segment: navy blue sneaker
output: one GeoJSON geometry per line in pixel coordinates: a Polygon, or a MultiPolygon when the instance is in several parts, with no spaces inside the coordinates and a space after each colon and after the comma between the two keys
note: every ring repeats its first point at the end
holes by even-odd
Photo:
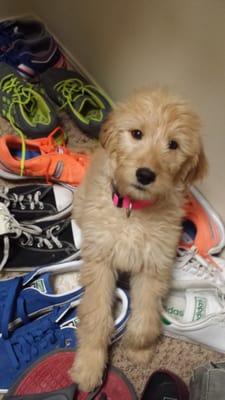
{"type": "Polygon", "coordinates": [[[17,20],[11,19],[13,20],[6,20],[0,23],[0,49],[3,51],[7,50],[11,46],[13,45],[16,40],[20,39],[29,40],[40,39],[46,34],[46,30],[44,25],[38,21],[34,20],[27,20],[25,19],[17,20]]]}
{"type": "MultiPolygon", "coordinates": [[[[13,278],[0,281],[0,336],[7,338],[14,329],[19,325],[26,324],[29,320],[49,311],[55,306],[64,304],[70,301],[79,301],[84,290],[79,285],[71,292],[55,295],[52,282],[52,278],[56,271],[43,273],[43,271],[39,269],[31,273],[13,278]]],[[[61,267],[61,272],[66,272],[66,266],[61,267]]],[[[80,265],[82,264],[80,260],[80,265]]]]}
{"type": "Polygon", "coordinates": [[[8,20],[5,20],[0,23],[0,46],[2,46],[2,37],[8,37],[8,42],[11,44],[15,42],[16,40],[21,39],[26,39],[31,40],[43,37],[46,33],[46,30],[44,24],[38,21],[31,19],[12,19],[8,20]]]}
{"type": "MultiPolygon", "coordinates": [[[[55,350],[64,349],[75,349],[77,344],[76,329],[79,322],[77,315],[76,303],[68,303],[62,306],[55,306],[52,311],[16,329],[12,333],[8,339],[0,338],[0,393],[6,393],[10,387],[20,375],[22,375],[26,369],[43,356],[55,350]]],[[[129,317],[129,301],[126,293],[122,289],[117,289],[117,295],[122,303],[118,316],[115,321],[115,331],[112,337],[113,342],[119,339],[118,331],[123,331],[129,317]]]]}
{"type": "Polygon", "coordinates": [[[5,51],[0,51],[0,61],[8,64],[15,68],[23,77],[33,79],[37,75],[45,71],[49,68],[54,67],[66,67],[66,61],[53,37],[47,34],[41,38],[37,40],[29,40],[31,41],[20,39],[15,41],[15,43],[5,51]]]}

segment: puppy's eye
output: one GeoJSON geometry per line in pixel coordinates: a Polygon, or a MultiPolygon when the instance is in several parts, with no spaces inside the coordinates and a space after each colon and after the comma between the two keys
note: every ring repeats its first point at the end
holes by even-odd
{"type": "Polygon", "coordinates": [[[137,140],[141,140],[143,136],[143,135],[142,131],[138,130],[132,130],[131,133],[132,137],[137,140]]]}
{"type": "Polygon", "coordinates": [[[170,140],[168,143],[168,145],[169,149],[170,149],[174,150],[178,148],[178,143],[174,140],[170,140]]]}

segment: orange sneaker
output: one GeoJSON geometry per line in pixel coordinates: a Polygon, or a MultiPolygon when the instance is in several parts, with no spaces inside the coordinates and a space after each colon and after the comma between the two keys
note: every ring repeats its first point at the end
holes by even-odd
{"type": "Polygon", "coordinates": [[[212,207],[197,189],[193,187],[191,187],[189,192],[187,201],[185,205],[185,209],[186,215],[183,224],[183,232],[181,240],[181,246],[188,247],[195,247],[200,255],[207,259],[211,259],[210,255],[220,253],[225,245],[225,229],[223,223],[218,215],[212,207]]]}
{"type": "Polygon", "coordinates": [[[76,153],[71,151],[63,145],[58,145],[55,140],[55,136],[59,129],[52,132],[48,137],[32,140],[25,140],[26,150],[24,165],[23,176],[20,176],[21,168],[21,160],[22,154],[21,150],[22,146],[21,140],[19,137],[11,135],[5,135],[0,138],[1,159],[0,160],[0,177],[11,180],[32,179],[36,178],[40,179],[44,179],[48,182],[50,181],[67,184],[74,186],[80,184],[84,176],[89,163],[89,158],[87,155],[76,153]]]}

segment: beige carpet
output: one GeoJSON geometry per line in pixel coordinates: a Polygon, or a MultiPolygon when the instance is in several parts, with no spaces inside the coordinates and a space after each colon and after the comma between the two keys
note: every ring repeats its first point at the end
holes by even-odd
{"type": "MultiPolygon", "coordinates": [[[[205,349],[199,346],[168,338],[162,337],[159,341],[153,348],[153,357],[147,368],[146,366],[136,365],[126,359],[119,345],[114,345],[112,352],[112,360],[113,364],[121,368],[123,371],[130,379],[134,385],[138,394],[140,395],[148,378],[153,371],[159,368],[167,368],[179,375],[188,383],[193,369],[209,360],[219,361],[220,360],[225,359],[225,356],[219,354],[205,349]]],[[[97,142],[90,140],[78,130],[70,119],[64,114],[62,114],[62,124],[65,130],[69,135],[69,145],[76,151],[85,149],[90,151],[97,146],[97,142]]],[[[6,121],[0,118],[0,133],[12,133],[10,126],[6,121]]],[[[10,275],[2,274],[1,277],[4,278],[10,275]]],[[[1,184],[5,184],[3,180],[1,184]]]]}

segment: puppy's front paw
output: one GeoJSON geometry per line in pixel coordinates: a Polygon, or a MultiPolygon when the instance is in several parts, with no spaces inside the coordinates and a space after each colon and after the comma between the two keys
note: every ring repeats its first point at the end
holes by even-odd
{"type": "Polygon", "coordinates": [[[70,371],[71,378],[74,382],[78,384],[80,390],[87,392],[91,391],[101,384],[103,374],[105,365],[105,355],[102,349],[83,349],[78,351],[74,363],[70,371]]]}
{"type": "Polygon", "coordinates": [[[147,319],[142,321],[142,323],[136,323],[135,319],[131,319],[128,323],[128,327],[123,340],[124,345],[128,348],[136,349],[140,349],[149,348],[156,340],[160,336],[161,332],[161,324],[160,319],[156,317],[152,322],[147,319]]]}
{"type": "Polygon", "coordinates": [[[127,358],[133,363],[134,363],[138,365],[143,364],[141,365],[146,365],[149,363],[153,356],[153,349],[151,348],[144,348],[140,349],[134,348],[126,348],[124,353],[127,358]]]}

